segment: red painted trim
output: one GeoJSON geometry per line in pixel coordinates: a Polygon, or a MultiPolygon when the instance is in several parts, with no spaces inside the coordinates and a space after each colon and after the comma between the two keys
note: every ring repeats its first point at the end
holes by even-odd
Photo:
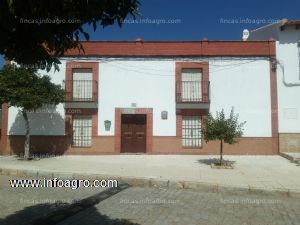
{"type": "MultiPolygon", "coordinates": [[[[73,69],[80,69],[78,68],[85,69],[92,69],[93,76],[93,80],[97,81],[98,84],[99,78],[99,63],[97,62],[82,62],[70,61],[66,63],[66,69],[65,80],[72,80],[73,78],[73,69]]],[[[66,91],[70,92],[73,90],[67,90],[66,91]]],[[[69,88],[73,88],[70,86],[66,87],[69,88]]],[[[93,88],[97,88],[99,87],[94,87],[93,85],[93,88]]],[[[97,90],[93,90],[94,93],[97,90]]]]}
{"type": "Polygon", "coordinates": [[[97,108],[80,108],[72,109],[74,108],[70,108],[65,110],[65,114],[72,115],[84,115],[95,114],[99,111],[98,110],[97,108]]]}
{"type": "MultiPolygon", "coordinates": [[[[7,136],[8,122],[8,105],[9,104],[5,103],[1,105],[0,105],[2,108],[2,118],[0,118],[2,121],[2,126],[1,133],[0,135],[3,136],[7,136]]],[[[10,61],[5,59],[4,65],[9,65],[11,62],[10,61]]]]}
{"type": "MultiPolygon", "coordinates": [[[[146,153],[151,153],[152,151],[153,137],[153,109],[151,108],[134,108],[134,114],[146,114],[146,119],[147,123],[146,128],[146,153]]],[[[115,153],[118,154],[121,152],[121,116],[124,112],[124,108],[115,108],[115,153]]]]}
{"type": "Polygon", "coordinates": [[[208,111],[203,109],[181,109],[176,111],[176,136],[180,138],[182,137],[182,116],[201,116],[202,120],[206,118],[208,114],[208,111]]]}
{"type": "Polygon", "coordinates": [[[278,104],[277,85],[277,77],[276,68],[272,69],[272,65],[276,66],[276,62],[275,59],[270,59],[270,85],[271,105],[271,119],[272,139],[272,152],[275,154],[279,154],[279,138],[278,119],[278,104]]]}
{"type": "Polygon", "coordinates": [[[1,136],[7,136],[8,122],[8,104],[6,103],[4,104],[2,104],[2,123],[1,136]]]}
{"type": "Polygon", "coordinates": [[[65,113],[66,117],[66,135],[68,136],[72,136],[72,125],[73,115],[91,115],[92,117],[92,136],[98,136],[98,110],[96,109],[81,109],[80,108],[78,112],[77,110],[79,109],[73,109],[75,110],[79,113],[70,113],[67,111],[71,109],[67,109],[65,113]]]}
{"type": "MultiPolygon", "coordinates": [[[[202,72],[202,81],[209,81],[209,63],[207,62],[176,62],[175,69],[176,78],[176,82],[178,82],[180,83],[182,79],[182,70],[185,69],[200,69],[202,72]]],[[[181,95],[182,89],[181,84],[175,87],[179,89],[175,91],[176,100],[177,102],[181,101],[181,95]]],[[[204,102],[208,102],[209,100],[210,99],[205,99],[204,96],[208,96],[206,97],[209,98],[209,89],[205,89],[203,90],[203,94],[205,93],[208,95],[203,95],[204,101],[204,102]]]]}
{"type": "MultiPolygon", "coordinates": [[[[98,136],[98,110],[96,109],[90,109],[82,108],[81,110],[76,113],[71,113],[70,111],[66,110],[66,135],[68,136],[72,136],[73,131],[72,126],[72,116],[73,114],[86,115],[92,115],[92,126],[93,124],[92,131],[92,136],[98,136]]],[[[93,76],[93,80],[97,81],[98,83],[99,77],[99,63],[97,62],[84,62],[70,61],[66,63],[66,70],[65,79],[68,80],[72,80],[73,78],[73,69],[83,68],[84,69],[92,69],[93,76]]],[[[72,90],[68,90],[66,91],[70,91],[72,90]]],[[[93,88],[95,88],[94,85],[93,88]]]]}
{"type": "Polygon", "coordinates": [[[6,103],[4,104],[2,104],[2,118],[0,118],[2,121],[2,127],[0,137],[0,155],[3,154],[9,154],[9,152],[7,152],[7,148],[8,124],[8,104],[6,103]]]}
{"type": "Polygon", "coordinates": [[[98,113],[94,114],[92,114],[92,136],[98,136],[98,113]]]}
{"type": "Polygon", "coordinates": [[[66,114],[65,117],[65,135],[71,137],[72,137],[73,132],[72,125],[72,121],[73,123],[72,118],[72,114],[66,114]]]}
{"type": "Polygon", "coordinates": [[[143,56],[147,57],[152,56],[172,56],[170,57],[179,56],[275,56],[275,51],[273,46],[275,46],[275,41],[271,40],[267,41],[210,41],[206,40],[204,41],[189,41],[185,42],[181,41],[173,42],[169,41],[165,42],[142,42],[144,41],[136,42],[111,42],[107,41],[99,42],[101,41],[91,42],[82,42],[82,45],[85,51],[80,53],[78,49],[72,49],[66,52],[63,56],[122,56],[126,57],[143,56]]]}

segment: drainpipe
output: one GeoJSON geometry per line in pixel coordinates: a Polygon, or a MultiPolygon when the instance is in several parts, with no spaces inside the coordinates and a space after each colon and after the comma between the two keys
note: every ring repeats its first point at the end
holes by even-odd
{"type": "MultiPolygon", "coordinates": [[[[278,60],[276,60],[276,63],[280,66],[283,76],[282,75],[282,80],[283,84],[287,87],[293,87],[300,86],[300,82],[294,83],[288,83],[285,79],[285,73],[284,66],[282,62],[278,60]]],[[[300,71],[300,68],[299,69],[300,71]]],[[[299,78],[300,80],[300,77],[299,78]]]]}

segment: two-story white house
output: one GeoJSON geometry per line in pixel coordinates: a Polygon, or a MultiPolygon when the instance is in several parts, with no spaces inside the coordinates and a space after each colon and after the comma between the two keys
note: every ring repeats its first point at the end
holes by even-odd
{"type": "Polygon", "coordinates": [[[300,21],[289,21],[285,18],[277,23],[271,24],[257,29],[250,32],[249,40],[263,40],[272,38],[276,40],[276,52],[277,70],[278,104],[279,132],[280,152],[300,152],[300,28],[300,21]]]}
{"type": "MultiPolygon", "coordinates": [[[[32,151],[36,153],[65,154],[109,154],[132,153],[163,154],[217,154],[219,150],[219,142],[205,143],[201,136],[202,120],[209,114],[224,109],[228,116],[232,106],[239,115],[240,122],[246,121],[243,137],[237,145],[225,145],[225,154],[278,154],[277,86],[281,81],[276,81],[275,42],[271,40],[257,41],[174,41],[154,42],[137,39],[136,41],[104,42],[82,42],[85,53],[75,50],[69,51],[61,59],[60,71],[53,70],[48,73],[55,83],[64,85],[66,91],[65,102],[57,106],[47,106],[35,113],[30,113],[32,151]]],[[[24,121],[17,108],[9,107],[5,103],[2,107],[2,124],[0,144],[1,154],[13,154],[23,151],[24,133],[24,121]]],[[[287,116],[293,116],[292,109],[287,116]]]]}

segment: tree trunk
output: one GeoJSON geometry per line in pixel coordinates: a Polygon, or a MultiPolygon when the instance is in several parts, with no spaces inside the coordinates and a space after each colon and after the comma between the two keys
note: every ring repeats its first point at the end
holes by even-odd
{"type": "Polygon", "coordinates": [[[224,164],[223,163],[223,140],[221,140],[220,145],[220,165],[224,164]]]}
{"type": "Polygon", "coordinates": [[[24,151],[24,159],[28,160],[30,156],[30,131],[29,122],[27,114],[28,113],[24,110],[22,110],[22,114],[25,121],[25,126],[26,132],[25,136],[24,151]]]}

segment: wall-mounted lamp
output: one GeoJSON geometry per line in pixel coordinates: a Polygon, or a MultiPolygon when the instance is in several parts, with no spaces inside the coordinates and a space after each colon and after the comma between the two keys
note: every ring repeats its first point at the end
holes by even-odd
{"type": "Polygon", "coordinates": [[[110,120],[106,120],[104,121],[105,131],[110,131],[111,125],[111,121],[110,120]]]}

